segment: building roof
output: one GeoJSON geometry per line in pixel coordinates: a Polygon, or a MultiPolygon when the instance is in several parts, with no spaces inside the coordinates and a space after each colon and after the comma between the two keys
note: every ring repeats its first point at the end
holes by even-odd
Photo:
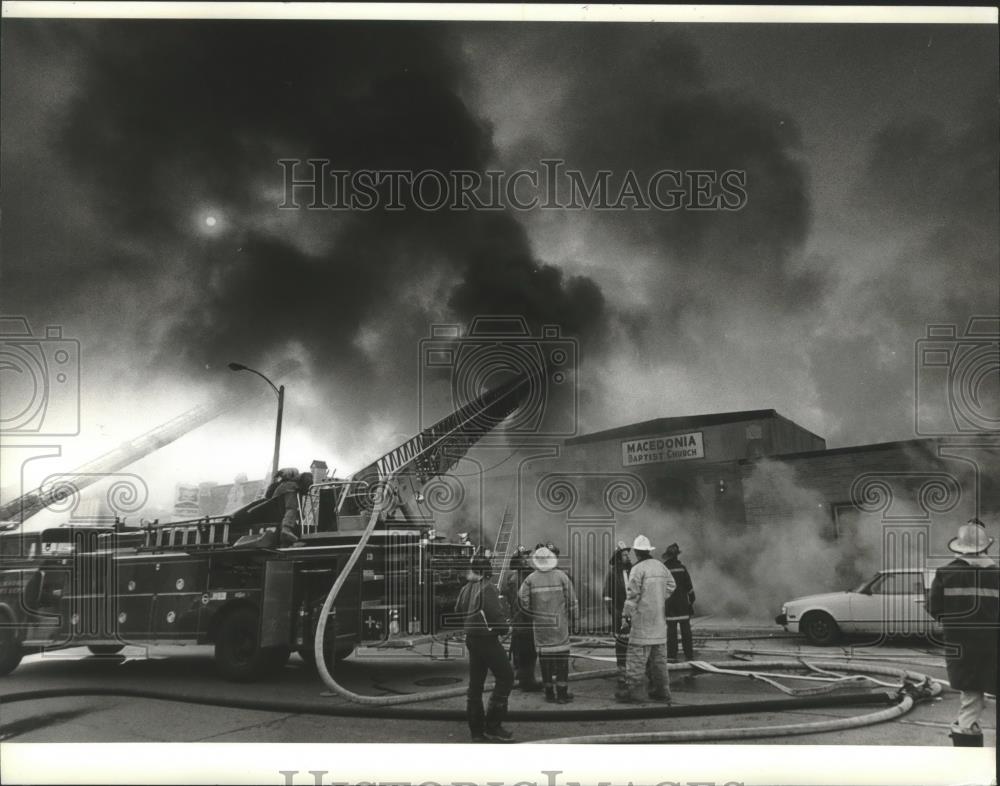
{"type": "Polygon", "coordinates": [[[910,448],[924,451],[930,453],[936,458],[942,458],[937,453],[937,448],[944,442],[941,438],[933,437],[902,440],[839,447],[827,449],[785,453],[761,457],[740,459],[738,463],[747,464],[768,460],[793,460],[865,452],[895,450],[910,448]]]}
{"type": "Polygon", "coordinates": [[[610,440],[644,436],[655,433],[690,430],[695,428],[781,417],[774,409],[764,409],[733,412],[729,412],[677,417],[660,418],[601,431],[566,439],[564,445],[575,445],[610,440]]]}

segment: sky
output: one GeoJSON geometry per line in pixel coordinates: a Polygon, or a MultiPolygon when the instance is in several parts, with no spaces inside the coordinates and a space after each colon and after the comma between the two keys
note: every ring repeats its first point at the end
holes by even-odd
{"type": "MultiPolygon", "coordinates": [[[[838,446],[914,438],[915,348],[931,323],[965,324],[971,316],[998,313],[998,38],[992,26],[402,23],[309,23],[4,19],[1,37],[2,314],[26,317],[36,335],[60,325],[63,338],[79,342],[79,435],[64,437],[30,433],[6,440],[23,450],[61,454],[25,464],[5,450],[0,486],[6,490],[76,466],[192,407],[265,383],[225,367],[233,360],[266,371],[291,358],[301,366],[287,381],[283,463],[303,466],[320,457],[346,474],[403,440],[440,407],[441,389],[427,382],[421,354],[434,323],[467,325],[479,314],[520,315],[534,332],[551,323],[578,349],[579,433],[660,417],[772,408],[838,446]],[[639,210],[362,211],[282,210],[282,158],[325,158],[341,169],[516,171],[556,157],[579,171],[738,170],[746,173],[746,203],[739,211],[639,210]]],[[[228,481],[239,472],[260,478],[270,462],[274,404],[266,396],[178,440],[136,466],[165,506],[177,481],[228,481]]],[[[73,417],[75,376],[52,388],[47,417],[73,417]]],[[[3,368],[7,418],[23,388],[3,368]]]]}

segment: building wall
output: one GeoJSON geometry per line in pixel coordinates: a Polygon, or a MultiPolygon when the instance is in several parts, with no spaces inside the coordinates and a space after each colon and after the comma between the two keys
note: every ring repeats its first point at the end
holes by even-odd
{"type": "MultiPolygon", "coordinates": [[[[812,493],[825,525],[824,539],[843,554],[846,538],[862,542],[881,567],[903,567],[920,564],[931,558],[948,556],[947,545],[957,526],[973,516],[988,516],[1000,507],[996,482],[1000,456],[999,450],[953,451],[934,440],[909,441],[772,458],[791,469],[797,486],[812,493]]],[[[770,529],[790,526],[790,517],[806,513],[789,506],[787,498],[760,492],[743,494],[747,527],[770,529]]],[[[761,470],[762,461],[743,461],[738,464],[744,486],[753,485],[752,478],[761,470]]],[[[849,579],[849,565],[844,565],[844,579],[849,579]]]]}

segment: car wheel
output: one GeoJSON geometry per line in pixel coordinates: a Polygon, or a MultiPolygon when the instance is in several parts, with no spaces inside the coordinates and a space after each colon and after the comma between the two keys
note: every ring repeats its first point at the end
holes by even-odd
{"type": "Polygon", "coordinates": [[[124,645],[88,645],[87,647],[90,652],[95,655],[113,655],[119,653],[124,647],[124,645]]]}
{"type": "Polygon", "coordinates": [[[810,642],[815,645],[824,646],[832,644],[839,638],[840,632],[839,627],[833,617],[825,612],[810,612],[805,615],[800,624],[800,628],[810,642]]]}

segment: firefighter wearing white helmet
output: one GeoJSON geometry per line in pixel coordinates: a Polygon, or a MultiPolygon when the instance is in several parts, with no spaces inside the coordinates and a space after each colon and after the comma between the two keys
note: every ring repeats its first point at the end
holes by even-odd
{"type": "Polygon", "coordinates": [[[670,571],[658,560],[651,558],[654,547],[644,534],[635,538],[632,546],[636,561],[630,571],[623,611],[622,629],[628,631],[629,639],[626,663],[625,687],[615,692],[615,698],[622,702],[638,701],[636,693],[643,682],[648,664],[650,683],[648,689],[648,698],[670,702],[670,692],[666,645],[667,634],[665,610],[666,601],[677,585],[670,571]]]}
{"type": "Polygon", "coordinates": [[[949,645],[946,660],[950,686],[960,692],[960,707],[957,719],[952,725],[950,735],[955,747],[983,747],[983,734],[979,722],[985,707],[985,693],[995,694],[997,689],[998,643],[1000,611],[1000,571],[995,561],[986,554],[994,541],[984,524],[976,518],[959,527],[957,536],[949,542],[948,548],[959,557],[937,571],[927,598],[927,611],[943,624],[945,642],[949,645]]]}

